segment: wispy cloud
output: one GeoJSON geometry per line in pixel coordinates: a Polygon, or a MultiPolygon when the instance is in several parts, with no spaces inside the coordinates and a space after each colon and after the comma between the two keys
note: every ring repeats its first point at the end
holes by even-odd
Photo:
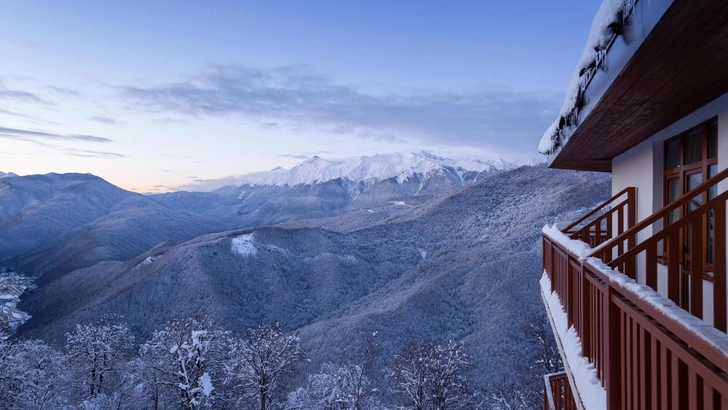
{"type": "Polygon", "coordinates": [[[80,96],[81,92],[78,90],[70,88],[62,87],[48,85],[44,87],[48,89],[55,93],[60,94],[72,96],[80,96]]]}
{"type": "Polygon", "coordinates": [[[310,156],[302,154],[281,154],[277,156],[279,157],[296,159],[308,159],[310,156]]]}
{"type": "Polygon", "coordinates": [[[235,66],[213,66],[186,81],[149,87],[129,86],[120,88],[123,94],[153,111],[182,113],[191,116],[223,116],[230,115],[258,121],[262,126],[283,123],[293,127],[317,127],[333,132],[350,134],[373,140],[398,142],[405,138],[423,143],[452,144],[469,146],[500,145],[506,142],[513,147],[531,150],[533,142],[551,122],[562,96],[548,92],[519,92],[504,90],[489,90],[466,93],[401,93],[377,94],[364,92],[353,86],[337,84],[331,79],[313,72],[305,66],[287,66],[265,69],[235,66]]]}
{"type": "Polygon", "coordinates": [[[240,178],[235,176],[227,176],[222,178],[208,179],[195,178],[188,183],[184,184],[174,188],[178,190],[189,191],[211,191],[225,186],[234,185],[240,185],[240,178]]]}
{"type": "Polygon", "coordinates": [[[92,116],[87,118],[89,119],[89,120],[101,123],[108,124],[121,124],[121,122],[115,119],[105,116],[92,116]]]}
{"type": "Polygon", "coordinates": [[[0,138],[4,138],[28,141],[33,142],[56,141],[74,141],[100,143],[107,143],[113,141],[108,138],[82,134],[60,134],[42,131],[20,129],[12,128],[0,127],[0,138]]]}
{"type": "Polygon", "coordinates": [[[41,103],[46,103],[46,101],[36,94],[26,91],[8,88],[5,84],[3,78],[0,78],[0,99],[8,100],[29,101],[41,103]]]}
{"type": "Polygon", "coordinates": [[[68,155],[91,158],[117,159],[122,159],[128,157],[122,154],[110,152],[87,150],[72,149],[68,149],[64,152],[68,155]]]}

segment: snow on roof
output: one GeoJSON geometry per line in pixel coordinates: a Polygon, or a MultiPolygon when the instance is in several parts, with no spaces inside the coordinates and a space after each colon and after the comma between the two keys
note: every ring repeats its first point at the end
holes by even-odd
{"type": "Polygon", "coordinates": [[[558,117],[546,131],[539,142],[539,152],[546,155],[553,154],[568,141],[569,136],[577,124],[577,119],[580,107],[583,101],[583,93],[598,69],[604,67],[608,50],[620,31],[623,23],[632,12],[637,0],[604,0],[593,20],[591,30],[580,60],[572,76],[566,96],[558,117]]]}

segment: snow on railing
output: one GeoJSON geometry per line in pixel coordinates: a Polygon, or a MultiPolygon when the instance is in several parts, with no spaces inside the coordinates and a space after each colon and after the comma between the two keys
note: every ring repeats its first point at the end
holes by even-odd
{"type": "Polygon", "coordinates": [[[728,335],[694,317],[654,290],[609,267],[600,259],[584,256],[583,243],[544,229],[544,292],[553,291],[565,313],[566,326],[574,330],[581,344],[581,356],[593,364],[596,374],[607,393],[607,408],[631,408],[637,410],[653,408],[728,408],[728,335]]]}

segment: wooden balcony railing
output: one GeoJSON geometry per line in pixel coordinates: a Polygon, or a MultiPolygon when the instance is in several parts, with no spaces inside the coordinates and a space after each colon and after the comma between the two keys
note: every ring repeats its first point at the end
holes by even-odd
{"type": "Polygon", "coordinates": [[[728,191],[711,198],[711,189],[717,191],[716,185],[728,177],[728,168],[700,185],[690,192],[619,235],[600,245],[592,254],[633,279],[637,279],[638,270],[644,272],[645,284],[653,289],[658,290],[658,255],[667,267],[667,275],[662,280],[666,281],[667,297],[679,306],[699,318],[704,318],[703,279],[713,282],[713,297],[708,303],[711,310],[714,326],[725,332],[727,328],[726,315],[726,203],[728,191]],[[681,211],[685,216],[664,227],[670,214],[681,211]],[[639,233],[652,236],[635,246],[639,233]]]}
{"type": "Polygon", "coordinates": [[[636,188],[629,186],[575,222],[563,229],[564,233],[574,239],[580,240],[588,244],[593,248],[598,246],[610,239],[625,232],[628,228],[634,226],[636,219],[636,188]]]}
{"type": "Polygon", "coordinates": [[[561,372],[559,373],[553,373],[544,376],[544,410],[575,410],[578,408],[567,377],[565,372],[561,372]]]}
{"type": "MultiPolygon", "coordinates": [[[[714,328],[672,305],[654,291],[636,291],[633,283],[622,280],[623,276],[608,267],[617,268],[631,278],[636,278],[638,265],[646,270],[647,284],[655,290],[659,243],[664,242],[668,260],[668,289],[674,285],[677,275],[690,275],[682,270],[685,260],[679,255],[689,249],[695,255],[701,255],[706,230],[700,227],[712,223],[714,253],[713,268],[715,298],[713,307],[716,324],[723,323],[719,312],[721,305],[725,316],[725,235],[727,194],[721,194],[636,246],[637,233],[662,220],[668,212],[688,204],[689,198],[705,192],[728,175],[725,171],[699,187],[687,197],[675,202],[659,212],[602,244],[593,254],[603,259],[601,265],[593,259],[581,259],[557,240],[544,233],[544,268],[551,281],[552,288],[559,296],[567,316],[569,326],[573,325],[582,343],[582,355],[593,363],[600,381],[607,391],[608,409],[728,409],[728,354],[707,341],[705,334],[724,336],[714,328]],[[679,242],[684,235],[689,243],[679,242]],[[674,249],[676,243],[687,247],[674,249]],[[722,284],[722,292],[716,288],[722,284]]],[[[697,272],[703,258],[695,256],[692,261],[692,269],[697,272]]],[[[689,294],[695,302],[702,295],[693,289],[689,294]]]]}

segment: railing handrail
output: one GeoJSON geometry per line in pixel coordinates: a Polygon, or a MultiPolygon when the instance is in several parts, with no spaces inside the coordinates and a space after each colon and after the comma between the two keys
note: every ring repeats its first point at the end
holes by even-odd
{"type": "Polygon", "coordinates": [[[606,250],[613,248],[622,242],[630,238],[649,226],[663,219],[671,212],[678,209],[686,204],[696,196],[701,195],[714,186],[728,177],[728,168],[727,168],[701,184],[678,199],[665,206],[645,219],[615,237],[608,240],[596,247],[589,256],[597,257],[606,250]]]}
{"type": "Polygon", "coordinates": [[[678,231],[685,226],[698,220],[704,215],[715,208],[715,204],[720,201],[728,201],[728,190],[715,198],[707,202],[695,210],[691,211],[690,214],[679,219],[660,231],[654,234],[649,238],[641,242],[636,246],[616,257],[610,264],[616,265],[620,263],[625,259],[629,257],[633,257],[645,250],[651,245],[653,245],[666,237],[670,234],[678,231]]]}
{"type": "MultiPolygon", "coordinates": [[[[724,353],[703,339],[697,336],[694,331],[689,328],[683,323],[667,315],[662,311],[639,297],[635,292],[627,288],[621,283],[613,281],[587,260],[583,263],[589,266],[589,271],[604,281],[609,283],[610,287],[618,292],[624,299],[633,304],[671,333],[677,336],[683,342],[707,359],[722,369],[728,369],[728,356],[724,353]]],[[[666,301],[670,300],[660,295],[666,301]]]]}
{"type": "Polygon", "coordinates": [[[596,214],[610,204],[625,194],[627,194],[627,200],[630,200],[630,195],[634,195],[635,187],[627,187],[588,213],[586,214],[578,220],[562,230],[562,232],[569,232],[573,228],[577,226],[592,216],[596,214]]]}

